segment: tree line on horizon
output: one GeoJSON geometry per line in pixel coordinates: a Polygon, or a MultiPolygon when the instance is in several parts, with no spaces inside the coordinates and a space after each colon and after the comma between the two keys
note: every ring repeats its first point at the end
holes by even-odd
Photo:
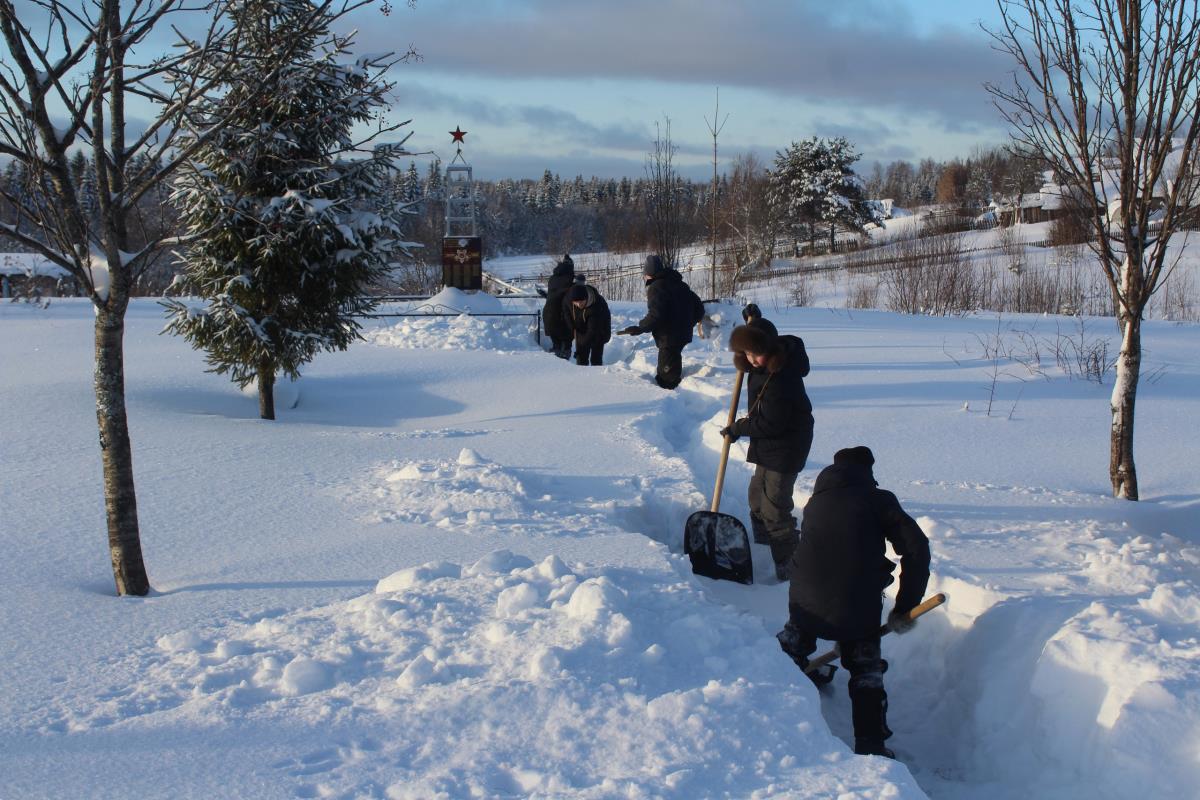
{"type": "MultiPolygon", "coordinates": [[[[613,178],[577,175],[566,178],[547,168],[539,179],[475,180],[480,229],[486,257],[561,252],[639,253],[652,248],[653,236],[645,205],[655,186],[648,176],[613,178]]],[[[977,213],[993,199],[1035,191],[1042,181],[1038,161],[1006,147],[979,148],[966,159],[875,162],[867,173],[858,175],[865,199],[890,199],[896,208],[911,209],[935,204],[956,206],[977,213]]],[[[779,164],[767,165],[751,153],[734,158],[713,189],[712,181],[696,181],[674,176],[681,238],[690,243],[709,240],[715,215],[719,241],[745,239],[749,227],[764,225],[769,197],[769,177],[779,164]]],[[[409,258],[431,263],[439,260],[444,226],[444,177],[442,161],[435,159],[420,168],[415,160],[383,179],[380,203],[400,203],[408,207],[402,222],[407,240],[422,245],[409,258]]],[[[178,205],[171,200],[169,187],[161,183],[137,202],[129,232],[135,247],[175,231],[181,225],[178,205]]],[[[30,226],[25,216],[17,214],[11,197],[36,206],[46,194],[21,161],[10,160],[0,172],[0,225],[12,225],[17,232],[30,226]]],[[[70,177],[83,209],[98,222],[99,211],[94,164],[87,154],[77,150],[70,158],[70,177]]],[[[145,296],[159,295],[172,283],[178,264],[166,254],[144,272],[133,293],[145,296]]],[[[0,229],[0,248],[14,252],[26,249],[0,229]]],[[[129,170],[136,173],[148,167],[145,153],[130,160],[129,170]]]]}

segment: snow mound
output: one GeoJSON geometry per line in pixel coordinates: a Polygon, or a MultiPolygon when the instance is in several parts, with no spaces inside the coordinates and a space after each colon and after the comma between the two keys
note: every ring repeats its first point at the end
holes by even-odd
{"type": "Polygon", "coordinates": [[[170,714],[201,720],[214,715],[252,720],[281,712],[319,721],[330,729],[372,730],[370,787],[354,759],[322,758],[321,792],[334,796],[453,797],[493,796],[713,797],[713,786],[738,796],[846,796],[847,787],[870,787],[871,797],[922,798],[904,765],[879,759],[851,758],[823,726],[809,723],[820,715],[817,691],[798,676],[764,628],[732,609],[708,602],[693,582],[664,583],[663,572],[584,566],[578,578],[553,557],[539,562],[501,551],[487,559],[496,569],[437,563],[381,579],[378,592],[340,603],[173,637],[171,648],[153,647],[134,654],[139,681],[105,697],[62,701],[54,711],[76,731],[170,714]],[[242,644],[200,659],[187,648],[211,640],[242,644]]]}
{"type": "Polygon", "coordinates": [[[419,305],[416,310],[426,306],[434,310],[444,310],[470,314],[502,313],[505,309],[502,302],[490,294],[480,291],[474,291],[470,292],[451,287],[446,287],[419,305]]]}
{"type": "Polygon", "coordinates": [[[458,565],[447,562],[430,562],[421,566],[398,571],[380,580],[376,585],[375,592],[379,594],[406,590],[442,578],[458,578],[461,571],[458,565]]]}
{"type": "Polygon", "coordinates": [[[379,346],[407,349],[491,350],[504,352],[537,351],[542,349],[535,339],[537,321],[534,316],[477,317],[464,314],[456,317],[406,317],[390,326],[364,331],[364,340],[379,346]]]}
{"type": "Polygon", "coordinates": [[[299,696],[327,690],[334,685],[333,673],[327,666],[316,660],[301,657],[297,657],[286,665],[279,680],[279,690],[282,695],[289,696],[299,696]]]}
{"type": "MultiPolygon", "coordinates": [[[[366,519],[373,522],[419,522],[443,527],[494,528],[499,520],[516,519],[530,513],[523,484],[510,470],[486,461],[471,449],[464,449],[455,460],[395,462],[379,470],[376,477],[368,482],[372,489],[356,503],[369,503],[366,519]]],[[[364,494],[360,489],[352,489],[351,494],[364,494]]]]}
{"type": "Polygon", "coordinates": [[[483,557],[467,568],[463,573],[469,576],[494,575],[504,575],[533,566],[533,561],[524,556],[515,554],[508,550],[496,550],[483,557]]]}

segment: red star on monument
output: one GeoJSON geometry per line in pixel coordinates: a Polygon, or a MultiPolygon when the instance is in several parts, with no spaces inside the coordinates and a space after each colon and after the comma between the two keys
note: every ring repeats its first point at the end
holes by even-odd
{"type": "Polygon", "coordinates": [[[465,143],[464,138],[467,132],[461,131],[458,125],[455,130],[449,132],[452,137],[452,142],[460,142],[465,143]]]}

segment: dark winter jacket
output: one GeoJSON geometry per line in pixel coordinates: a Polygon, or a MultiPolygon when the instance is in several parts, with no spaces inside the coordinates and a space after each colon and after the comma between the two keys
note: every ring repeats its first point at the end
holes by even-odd
{"type": "Polygon", "coordinates": [[[742,353],[734,353],[734,365],[747,373],[747,415],[733,425],[735,435],[751,437],[746,460],[773,471],[788,473],[800,472],[806,462],[812,442],[814,423],[811,403],[806,392],[803,378],[809,374],[810,367],[803,341],[796,336],[786,335],[774,338],[774,345],[763,368],[753,368],[742,353]]]}
{"type": "Polygon", "coordinates": [[[881,622],[883,588],[892,583],[895,564],[885,556],[885,541],[890,543],[900,558],[900,583],[895,608],[904,613],[919,603],[925,592],[929,575],[930,554],[928,540],[916,522],[903,510],[894,494],[878,488],[869,465],[835,464],[824,469],[817,478],[812,495],[804,509],[799,543],[791,559],[789,602],[792,622],[820,638],[837,642],[875,635],[881,622]]]}
{"type": "Polygon", "coordinates": [[[577,348],[584,349],[602,345],[611,340],[611,315],[606,301],[593,286],[587,285],[586,288],[588,296],[584,306],[580,308],[569,302],[566,304],[567,322],[572,330],[577,348]]]}
{"type": "Polygon", "coordinates": [[[746,324],[760,329],[766,332],[773,337],[778,336],[778,331],[775,325],[769,320],[763,317],[760,317],[755,319],[749,320],[746,324]]]}
{"type": "Polygon", "coordinates": [[[643,332],[651,332],[657,345],[661,347],[681,347],[692,341],[692,327],[704,317],[703,301],[687,286],[678,270],[666,269],[657,272],[647,284],[647,313],[637,326],[643,332]]]}
{"type": "Polygon", "coordinates": [[[566,294],[573,284],[574,273],[573,262],[563,261],[556,266],[548,282],[546,298],[543,311],[543,321],[546,333],[553,339],[565,340],[571,338],[572,333],[563,312],[563,305],[566,294]]]}

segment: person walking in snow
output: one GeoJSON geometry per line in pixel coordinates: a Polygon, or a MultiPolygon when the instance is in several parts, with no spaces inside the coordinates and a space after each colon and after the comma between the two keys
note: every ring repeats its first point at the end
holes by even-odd
{"type": "Polygon", "coordinates": [[[643,274],[647,295],[647,314],[639,323],[622,329],[619,333],[626,335],[637,335],[648,332],[652,333],[658,350],[658,357],[655,381],[663,389],[675,389],[682,380],[682,350],[692,339],[693,328],[704,316],[703,302],[690,288],[677,270],[667,268],[659,255],[651,255],[646,258],[643,274]]]}
{"type": "Polygon", "coordinates": [[[842,664],[848,671],[856,754],[896,756],[883,742],[893,734],[886,723],[887,696],[882,679],[888,663],[881,658],[879,624],[882,611],[882,590],[894,580],[895,563],[886,557],[885,543],[890,543],[900,559],[899,588],[887,622],[894,633],[906,633],[917,624],[905,615],[921,602],[927,586],[930,560],[929,541],[919,526],[901,507],[895,495],[879,488],[872,472],[874,458],[870,448],[859,446],[837,451],[831,465],[818,474],[813,493],[804,510],[800,540],[790,563],[789,620],[777,636],[783,650],[804,670],[818,638],[838,642],[842,664]]]}
{"type": "Polygon", "coordinates": [[[567,293],[568,305],[568,324],[573,331],[576,361],[578,365],[602,365],[604,345],[611,339],[611,315],[606,301],[595,288],[589,285],[576,283],[567,293]]]}
{"type": "Polygon", "coordinates": [[[811,404],[804,385],[810,366],[803,340],[793,335],[779,336],[773,333],[774,325],[761,319],[753,323],[736,327],[729,338],[735,366],[747,374],[747,415],[721,431],[733,441],[745,435],[750,438],[746,461],[757,465],[749,485],[748,498],[754,542],[770,546],[777,579],[788,579],[787,567],[798,538],[792,495],[798,474],[804,467],[813,441],[814,421],[811,404]]]}
{"type": "Polygon", "coordinates": [[[773,336],[778,336],[778,331],[775,325],[764,317],[758,305],[750,302],[743,309],[742,314],[745,324],[759,327],[766,331],[773,336]]]}
{"type": "Polygon", "coordinates": [[[567,253],[556,266],[548,282],[543,313],[544,328],[552,343],[552,350],[556,356],[565,359],[570,357],[572,333],[563,311],[566,294],[573,285],[574,263],[567,253]]]}

